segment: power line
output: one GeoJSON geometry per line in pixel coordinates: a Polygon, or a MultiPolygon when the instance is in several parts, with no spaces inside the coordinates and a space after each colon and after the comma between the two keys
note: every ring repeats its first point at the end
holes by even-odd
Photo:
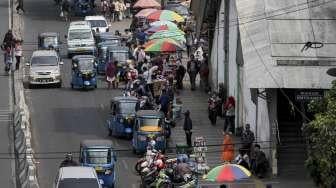
{"type": "Polygon", "coordinates": [[[278,88],[281,92],[283,95],[288,101],[300,114],[305,120],[310,121],[312,121],[297,107],[285,92],[275,78],[272,73],[267,66],[264,60],[260,54],[258,50],[255,46],[255,45],[248,32],[245,25],[242,27],[244,27],[246,34],[248,38],[249,39],[252,46],[256,52],[266,71],[267,71],[271,78],[278,87],[278,88]]]}

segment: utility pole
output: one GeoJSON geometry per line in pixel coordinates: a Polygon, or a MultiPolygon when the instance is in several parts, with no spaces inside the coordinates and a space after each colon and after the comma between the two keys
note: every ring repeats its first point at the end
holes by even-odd
{"type": "Polygon", "coordinates": [[[226,96],[230,95],[229,94],[229,69],[229,34],[230,16],[230,1],[232,0],[224,0],[224,38],[223,42],[224,50],[224,86],[226,89],[226,96]]]}

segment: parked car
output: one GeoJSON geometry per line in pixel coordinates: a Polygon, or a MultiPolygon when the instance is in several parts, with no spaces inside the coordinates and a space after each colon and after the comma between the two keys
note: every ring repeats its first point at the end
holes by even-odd
{"type": "Polygon", "coordinates": [[[98,179],[98,177],[94,168],[90,167],[78,166],[74,166],[72,167],[64,167],[60,168],[55,180],[54,187],[57,188],[102,188],[102,187],[98,179]]]}
{"type": "Polygon", "coordinates": [[[26,65],[29,66],[29,76],[28,80],[29,84],[29,87],[32,87],[34,85],[41,85],[54,84],[58,87],[61,87],[62,83],[61,70],[61,66],[63,63],[55,50],[36,50],[38,51],[34,51],[30,60],[26,65]]]}

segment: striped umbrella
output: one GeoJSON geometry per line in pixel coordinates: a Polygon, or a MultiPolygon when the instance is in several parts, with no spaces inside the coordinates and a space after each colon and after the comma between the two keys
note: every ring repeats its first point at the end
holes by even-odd
{"type": "Polygon", "coordinates": [[[156,11],[157,11],[157,9],[149,8],[145,9],[143,9],[136,14],[135,17],[146,17],[152,13],[156,11]]]}
{"type": "Polygon", "coordinates": [[[143,8],[141,9],[146,8],[161,8],[160,2],[159,4],[156,0],[138,0],[133,6],[133,8],[143,8]]]}
{"type": "Polygon", "coordinates": [[[175,31],[179,32],[184,35],[185,33],[181,30],[177,28],[173,27],[170,27],[166,25],[161,25],[159,26],[155,26],[151,27],[145,31],[147,32],[145,33],[151,34],[161,31],[175,31]]]}
{"type": "Polygon", "coordinates": [[[174,11],[166,10],[158,10],[154,12],[147,16],[147,19],[151,21],[155,21],[159,20],[163,21],[163,20],[167,21],[184,22],[184,18],[175,12],[174,11]]]}
{"type": "Polygon", "coordinates": [[[246,179],[250,177],[251,176],[251,172],[242,166],[241,165],[233,164],[223,164],[225,165],[218,166],[209,171],[209,172],[206,176],[206,178],[207,180],[221,183],[224,182],[229,182],[246,179]]]}
{"type": "Polygon", "coordinates": [[[183,51],[183,49],[177,42],[172,39],[158,39],[154,40],[151,40],[147,42],[144,46],[146,52],[167,52],[172,53],[178,51],[183,51]]]}
{"type": "Polygon", "coordinates": [[[165,25],[171,28],[173,28],[173,27],[177,29],[178,29],[178,26],[174,23],[170,21],[157,21],[150,23],[150,26],[153,26],[151,27],[156,26],[160,26],[165,25]]]}
{"type": "Polygon", "coordinates": [[[159,31],[153,34],[149,37],[150,40],[157,39],[161,39],[168,38],[173,39],[179,42],[180,43],[186,42],[186,38],[185,38],[184,34],[178,31],[170,30],[166,31],[159,31]]]}

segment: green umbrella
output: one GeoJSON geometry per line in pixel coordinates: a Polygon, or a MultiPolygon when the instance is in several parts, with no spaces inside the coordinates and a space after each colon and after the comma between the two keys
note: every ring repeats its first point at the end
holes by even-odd
{"type": "Polygon", "coordinates": [[[172,39],[167,38],[165,39],[161,39],[151,40],[147,42],[144,46],[146,52],[167,52],[172,53],[178,51],[183,51],[183,49],[176,41],[172,39]]]}
{"type": "Polygon", "coordinates": [[[185,43],[186,41],[186,39],[184,35],[181,31],[175,30],[166,30],[162,31],[159,31],[153,34],[149,37],[150,40],[155,39],[159,39],[170,38],[175,40],[180,43],[185,43]]]}

